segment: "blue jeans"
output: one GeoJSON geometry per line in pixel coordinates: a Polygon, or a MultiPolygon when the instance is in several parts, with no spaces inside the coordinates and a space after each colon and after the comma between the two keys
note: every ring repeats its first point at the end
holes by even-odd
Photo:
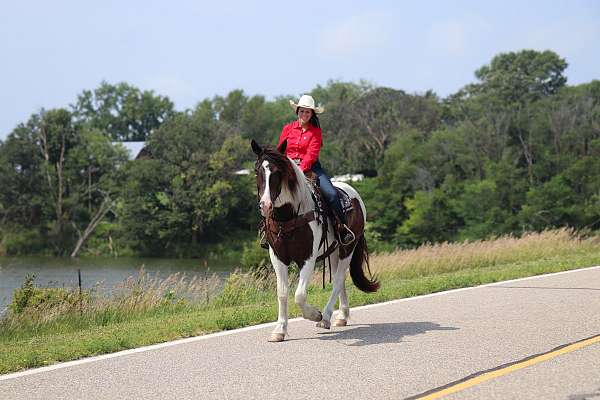
{"type": "Polygon", "coordinates": [[[347,223],[344,213],[343,214],[340,198],[338,192],[332,184],[330,179],[325,172],[322,167],[318,159],[313,165],[311,169],[317,176],[320,188],[322,193],[331,209],[332,209],[338,218],[345,224],[347,223]]]}

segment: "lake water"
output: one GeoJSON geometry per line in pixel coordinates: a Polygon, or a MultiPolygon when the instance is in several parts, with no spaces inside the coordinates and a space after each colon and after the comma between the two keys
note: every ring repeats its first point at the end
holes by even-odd
{"type": "Polygon", "coordinates": [[[204,261],[199,259],[169,259],[147,258],[112,258],[96,257],[72,259],[68,258],[34,257],[0,257],[0,316],[5,310],[7,305],[11,302],[14,289],[21,287],[28,273],[36,275],[35,283],[37,287],[78,287],[78,269],[81,270],[83,288],[101,287],[108,291],[131,276],[137,277],[142,266],[148,275],[164,278],[175,273],[184,273],[187,277],[204,276],[215,273],[222,278],[227,277],[235,268],[235,260],[220,259],[206,261],[206,268],[204,261]]]}

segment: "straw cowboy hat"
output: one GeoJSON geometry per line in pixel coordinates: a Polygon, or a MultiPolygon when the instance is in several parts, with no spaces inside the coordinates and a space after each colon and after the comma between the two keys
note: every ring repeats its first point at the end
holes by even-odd
{"type": "Polygon", "coordinates": [[[289,100],[290,105],[294,111],[296,111],[298,107],[308,108],[313,110],[316,114],[319,114],[324,112],[324,108],[322,107],[315,107],[315,102],[312,96],[308,95],[302,95],[299,100],[297,104],[292,100],[289,100]]]}

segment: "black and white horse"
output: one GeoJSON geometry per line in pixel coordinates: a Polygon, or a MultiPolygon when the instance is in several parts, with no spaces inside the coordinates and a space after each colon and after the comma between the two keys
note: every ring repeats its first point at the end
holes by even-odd
{"type": "MultiPolygon", "coordinates": [[[[266,222],[266,236],[269,243],[269,254],[277,279],[277,293],[279,308],[277,324],[268,341],[278,342],[283,341],[288,332],[288,268],[293,261],[300,268],[299,281],[295,294],[295,300],[301,309],[304,318],[317,322],[318,327],[329,329],[334,306],[339,295],[339,309],[334,321],[334,326],[345,326],[349,317],[349,306],[345,286],[345,278],[348,268],[354,284],[361,290],[367,292],[375,292],[379,287],[379,282],[375,278],[368,279],[363,269],[368,265],[368,252],[364,235],[366,216],[365,205],[357,192],[349,184],[336,182],[335,186],[349,195],[353,208],[347,213],[348,225],[355,235],[356,240],[347,246],[339,246],[330,256],[333,281],[333,290],[329,299],[322,312],[307,302],[307,287],[313,274],[316,260],[325,250],[322,240],[323,225],[315,213],[315,202],[305,175],[293,161],[284,155],[286,142],[279,150],[269,146],[261,147],[253,140],[251,145],[257,159],[255,167],[260,211],[266,222]]],[[[335,239],[332,223],[327,223],[328,242],[332,243],[335,239]]]]}

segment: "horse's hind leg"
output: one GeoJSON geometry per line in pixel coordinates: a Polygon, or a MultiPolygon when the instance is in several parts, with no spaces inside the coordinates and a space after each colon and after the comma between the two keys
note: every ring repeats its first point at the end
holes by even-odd
{"type": "Polygon", "coordinates": [[[313,273],[315,260],[306,261],[300,270],[298,286],[295,293],[295,302],[301,307],[303,318],[316,322],[321,321],[322,317],[321,312],[313,306],[307,303],[307,288],[313,273]]]}
{"type": "Polygon", "coordinates": [[[350,315],[349,305],[346,290],[345,283],[345,279],[343,280],[339,296],[339,308],[334,319],[333,326],[346,326],[350,315]]]}
{"type": "Polygon", "coordinates": [[[334,264],[332,261],[333,289],[331,295],[323,311],[323,320],[316,326],[329,329],[330,325],[330,320],[333,313],[333,309],[337,300],[337,299],[345,285],[345,273],[349,266],[350,256],[345,259],[339,260],[334,264]]]}

